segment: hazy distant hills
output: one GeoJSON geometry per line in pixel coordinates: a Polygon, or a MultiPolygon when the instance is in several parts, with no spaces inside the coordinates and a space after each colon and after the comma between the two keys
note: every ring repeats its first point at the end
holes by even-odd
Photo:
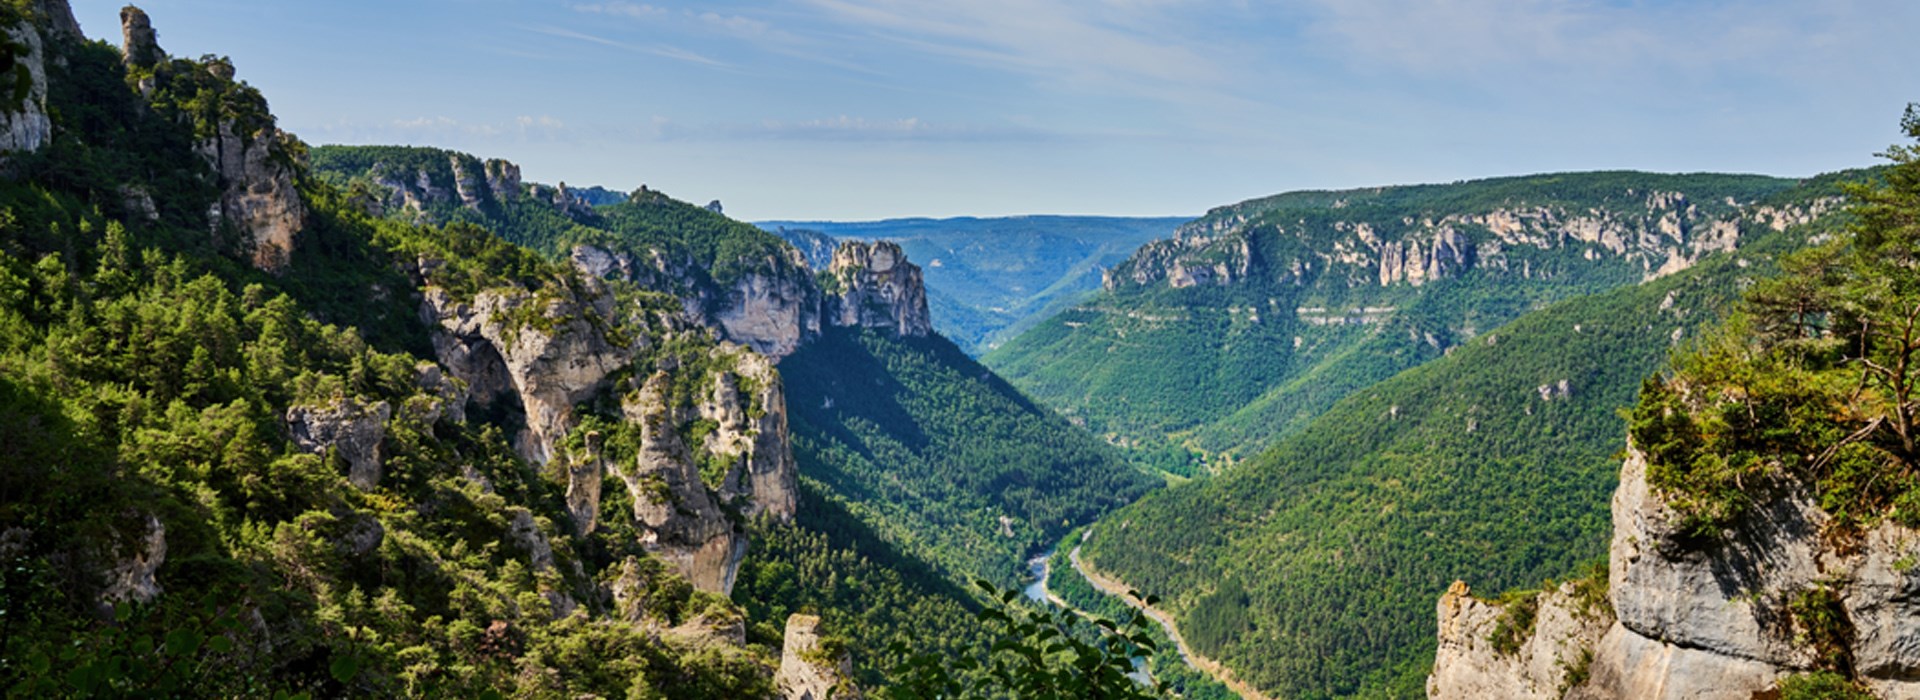
{"type": "Polygon", "coordinates": [[[896,241],[924,267],[935,328],[972,355],[982,354],[1046,318],[1068,308],[1099,287],[1102,271],[1120,262],[1145,243],[1167,237],[1189,217],[1141,218],[1082,216],[1025,216],[1000,218],[896,219],[868,222],[766,221],[757,225],[781,235],[823,263],[820,233],[831,238],[883,239],[896,241]]]}

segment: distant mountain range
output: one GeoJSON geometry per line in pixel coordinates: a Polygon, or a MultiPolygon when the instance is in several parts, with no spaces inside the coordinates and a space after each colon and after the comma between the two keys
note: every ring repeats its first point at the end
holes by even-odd
{"type": "Polygon", "coordinates": [[[1125,259],[1144,243],[1167,237],[1190,217],[1133,218],[1086,216],[1023,216],[996,218],[906,218],[867,222],[765,221],[757,224],[809,252],[815,269],[824,269],[835,239],[890,240],[899,243],[912,259],[923,263],[935,328],[970,354],[979,356],[1046,318],[1077,303],[1099,288],[1102,272],[1125,259]]]}

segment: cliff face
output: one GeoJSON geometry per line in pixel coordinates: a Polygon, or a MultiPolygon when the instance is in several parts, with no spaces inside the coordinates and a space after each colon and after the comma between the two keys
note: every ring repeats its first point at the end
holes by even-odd
{"type": "Polygon", "coordinates": [[[1439,645],[1432,674],[1427,681],[1428,696],[1437,699],[1503,698],[1513,700],[1560,698],[1577,678],[1572,677],[1591,660],[1590,654],[1614,620],[1608,611],[1580,603],[1576,586],[1570,582],[1540,593],[1531,600],[1502,604],[1474,598],[1465,582],[1456,582],[1439,602],[1439,645]],[[1494,640],[1516,623],[1517,605],[1534,611],[1532,620],[1519,620],[1524,641],[1503,650],[1494,640]]]}
{"type": "Polygon", "coordinates": [[[787,620],[780,664],[775,680],[782,698],[786,700],[859,700],[863,695],[852,681],[851,662],[844,651],[836,653],[822,647],[819,616],[794,614],[787,620]]]}
{"type": "Polygon", "coordinates": [[[886,329],[902,337],[924,337],[932,331],[922,273],[919,267],[907,261],[905,254],[896,243],[885,241],[866,243],[848,241],[840,244],[826,273],[831,280],[826,301],[828,321],[835,326],[886,329]]]}
{"type": "MultiPolygon", "coordinates": [[[[432,220],[431,210],[440,206],[456,206],[477,212],[498,207],[502,204],[522,197],[526,193],[519,166],[503,160],[480,160],[460,153],[448,153],[444,168],[439,163],[418,165],[411,168],[397,163],[376,162],[367,175],[377,187],[382,210],[386,212],[408,212],[418,220],[432,220]]],[[[551,199],[555,193],[547,191],[539,193],[551,199]]],[[[562,203],[572,203],[572,199],[562,198],[562,203]]]]}
{"type": "Polygon", "coordinates": [[[1291,285],[1327,281],[1348,286],[1422,285],[1475,270],[1525,279],[1550,278],[1563,273],[1573,261],[1622,265],[1650,279],[1686,269],[1705,255],[1734,249],[1743,217],[1781,227],[1795,216],[1810,218],[1806,212],[1744,211],[1739,201],[1696,202],[1683,192],[1626,190],[1599,197],[1593,205],[1517,203],[1455,210],[1444,215],[1412,215],[1413,207],[1389,209],[1341,200],[1319,206],[1263,211],[1249,203],[1228,208],[1181,227],[1173,238],[1149,244],[1105,275],[1105,287],[1227,285],[1253,277],[1291,285]]]}
{"type": "Polygon", "coordinates": [[[1920,573],[1913,565],[1918,534],[1887,522],[1858,535],[1840,534],[1804,491],[1783,484],[1725,536],[1703,543],[1677,529],[1678,517],[1647,485],[1645,456],[1630,449],[1612,504],[1614,531],[1610,554],[1609,598],[1616,619],[1595,642],[1591,627],[1545,624],[1546,619],[1569,614],[1565,601],[1543,598],[1530,645],[1578,649],[1589,658],[1584,684],[1546,693],[1518,663],[1489,662],[1485,654],[1461,653],[1485,645],[1481,626],[1450,624],[1449,607],[1495,607],[1451,594],[1441,602],[1440,650],[1429,685],[1430,698],[1465,698],[1487,688],[1533,688],[1524,697],[1615,698],[1720,698],[1744,700],[1772,692],[1782,678],[1839,662],[1849,666],[1880,698],[1920,698],[1920,573]]]}
{"type": "MultiPolygon", "coordinates": [[[[46,47],[41,30],[29,22],[21,22],[13,26],[0,28],[0,37],[4,37],[4,45],[0,45],[0,63],[16,81],[25,83],[25,91],[16,89],[19,99],[0,106],[0,154],[38,151],[52,138],[52,124],[46,108],[47,90],[46,61],[46,47]]],[[[71,11],[66,10],[66,20],[71,22],[71,11]]],[[[66,8],[65,3],[59,3],[61,10],[66,8]]]]}
{"type": "Polygon", "coordinates": [[[278,129],[260,93],[234,81],[233,66],[223,59],[208,60],[203,65],[182,61],[171,61],[159,45],[148,15],[135,6],[122,9],[123,59],[131,77],[137,80],[142,96],[153,101],[164,88],[218,96],[220,117],[210,123],[198,123],[203,115],[176,115],[183,121],[195,123],[199,139],[193,148],[211,170],[221,194],[207,213],[209,227],[216,235],[229,225],[240,235],[242,254],[258,269],[278,273],[286,268],[293,253],[297,235],[306,227],[308,212],[295,185],[302,168],[298,155],[305,148],[291,135],[278,129]]]}
{"type": "Polygon", "coordinates": [[[422,316],[437,327],[434,344],[441,363],[479,409],[523,416],[526,429],[515,438],[515,448],[532,464],[556,463],[567,479],[567,502],[578,532],[591,533],[600,523],[601,485],[606,474],[617,476],[628,488],[644,546],[704,590],[728,592],[747,543],[738,519],[766,513],[785,521],[793,516],[797,500],[797,469],[788,437],[784,396],[771,362],[750,350],[723,343],[713,347],[695,364],[672,357],[650,362],[647,351],[669,338],[706,332],[674,318],[621,309],[597,277],[580,277],[571,292],[488,290],[465,302],[430,282],[439,266],[430,260],[420,267],[426,283],[422,316]],[[629,460],[608,454],[605,435],[589,431],[568,446],[584,420],[575,407],[617,399],[625,423],[637,430],[639,449],[629,460]],[[674,382],[697,382],[705,388],[686,406],[675,404],[674,382]],[[611,378],[626,368],[650,373],[640,386],[611,378]],[[697,420],[712,426],[695,445],[685,436],[697,420]],[[702,464],[726,464],[724,473],[703,481],[702,464]]]}

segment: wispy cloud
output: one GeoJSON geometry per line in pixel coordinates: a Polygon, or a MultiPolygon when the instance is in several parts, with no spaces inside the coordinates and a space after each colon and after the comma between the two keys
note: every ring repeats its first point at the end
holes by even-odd
{"type": "Polygon", "coordinates": [[[575,4],[571,6],[575,11],[584,13],[641,18],[654,17],[669,14],[670,10],[647,4],[630,2],[615,1],[609,2],[575,4]]]}
{"type": "Polygon", "coordinates": [[[1179,97],[1196,89],[1216,87],[1228,79],[1230,73],[1197,42],[1170,31],[1170,23],[1164,21],[1165,2],[1083,3],[1053,0],[802,0],[805,4],[842,23],[861,28],[871,36],[928,54],[976,66],[1017,72],[1095,90],[1179,97]]]}
{"type": "Polygon", "coordinates": [[[755,123],[721,123],[690,125],[656,117],[650,126],[656,138],[669,141],[746,140],[854,142],[1036,142],[1062,140],[1065,136],[1044,130],[1014,125],[989,125],[929,122],[918,118],[872,120],[860,117],[843,115],[831,118],[791,121],[770,119],[755,123]]]}
{"type": "Polygon", "coordinates": [[[1651,80],[1750,69],[1766,58],[1769,70],[1844,48],[1846,30],[1873,26],[1855,2],[1804,3],[1768,0],[1746,3],[1622,3],[1593,0],[1450,0],[1446,2],[1407,2],[1403,0],[1309,0],[1316,12],[1306,34],[1326,52],[1360,68],[1397,70],[1421,75],[1470,77],[1496,71],[1542,75],[1555,70],[1572,70],[1581,74],[1637,72],[1651,80]]]}
{"type": "Polygon", "coordinates": [[[528,29],[533,32],[554,37],[589,43],[719,68],[730,67],[727,63],[675,46],[663,44],[644,45],[626,42],[552,26],[542,26],[528,29]]]}

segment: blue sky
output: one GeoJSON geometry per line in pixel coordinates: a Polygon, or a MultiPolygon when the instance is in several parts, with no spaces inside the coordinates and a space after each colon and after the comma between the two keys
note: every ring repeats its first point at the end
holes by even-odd
{"type": "MultiPolygon", "coordinates": [[[[595,0],[146,0],[163,47],[175,55],[225,54],[234,58],[240,78],[264,90],[283,126],[311,143],[395,143],[438,146],[517,161],[529,180],[632,189],[643,183],[692,202],[720,199],[737,219],[817,219],[1026,214],[1194,215],[1209,207],[1287,190],[1443,181],[1535,172],[1619,168],[1805,175],[1877,162],[1873,155],[1897,140],[1900,110],[1920,97],[1920,4],[1909,0],[1596,1],[1574,0],[1290,0],[1282,2],[1175,0],[794,0],[762,3],[595,0]]],[[[119,43],[118,1],[73,0],[87,34],[119,43]]]]}

